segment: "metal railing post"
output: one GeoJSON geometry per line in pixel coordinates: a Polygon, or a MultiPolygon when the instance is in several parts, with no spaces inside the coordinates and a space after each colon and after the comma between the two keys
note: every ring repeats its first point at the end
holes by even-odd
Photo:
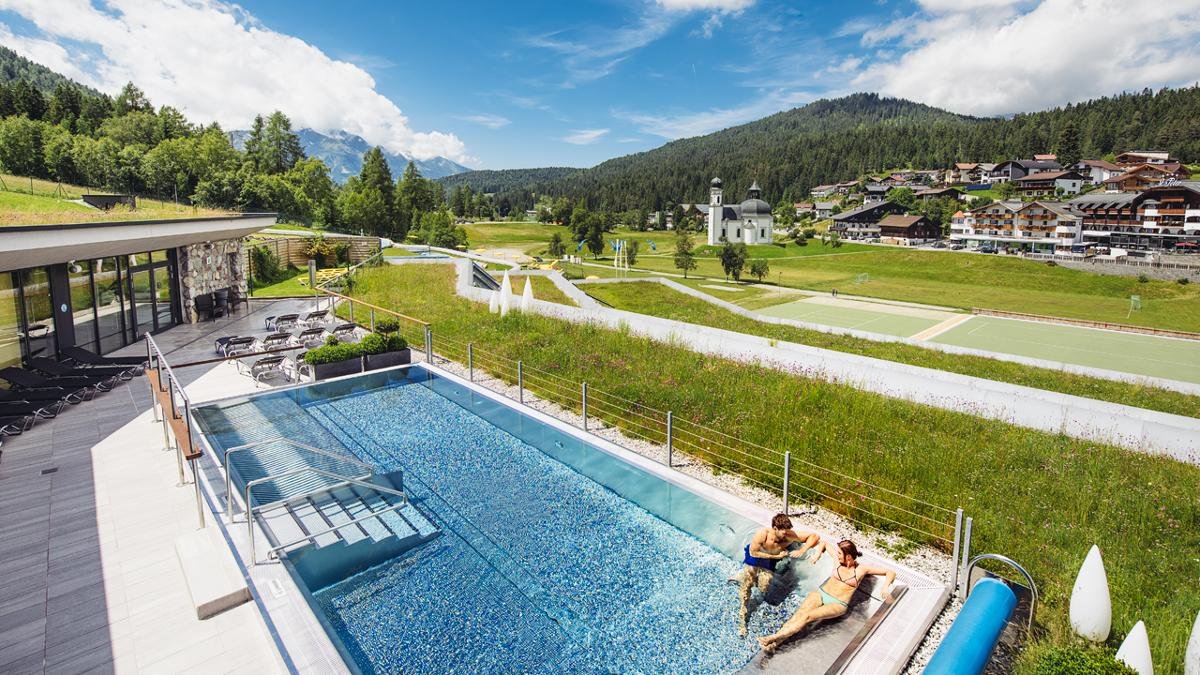
{"type": "Polygon", "coordinates": [[[588,384],[585,382],[582,383],[582,394],[581,398],[582,404],[582,423],[584,432],[588,430],[588,384]]]}
{"type": "Polygon", "coordinates": [[[198,478],[198,470],[197,462],[194,458],[190,462],[195,487],[196,503],[199,523],[199,527],[202,529],[206,527],[201,489],[198,478]]]}
{"type": "Polygon", "coordinates": [[[517,360],[518,380],[518,391],[519,403],[524,404],[523,372],[523,364],[522,360],[517,360]]]}
{"type": "Polygon", "coordinates": [[[970,581],[966,576],[966,567],[970,557],[970,551],[973,523],[973,517],[967,517],[963,538],[963,547],[961,561],[956,561],[960,568],[958,583],[962,587],[960,592],[964,592],[969,586],[970,581]]]}
{"type": "Polygon", "coordinates": [[[370,328],[371,332],[375,332],[375,309],[371,307],[370,312],[370,328]]]}
{"type": "Polygon", "coordinates": [[[673,411],[667,411],[666,434],[667,464],[668,467],[673,467],[673,411]]]}
{"type": "Polygon", "coordinates": [[[959,574],[958,562],[960,558],[960,551],[963,522],[963,510],[961,507],[956,510],[954,532],[952,559],[955,563],[952,565],[951,582],[952,593],[957,593],[959,574]]]}
{"type": "MultiPolygon", "coordinates": [[[[153,391],[154,387],[153,383],[149,382],[148,376],[148,384],[151,390],[152,396],[152,410],[155,422],[160,422],[160,413],[157,393],[153,391]]],[[[148,337],[146,340],[147,366],[152,367],[155,361],[152,351],[152,345],[151,341],[148,337]]]]}
{"type": "Polygon", "coordinates": [[[469,342],[467,345],[467,363],[469,374],[469,381],[474,382],[473,355],[473,343],[469,342]]]}
{"type": "Polygon", "coordinates": [[[786,514],[789,512],[790,494],[790,475],[791,455],[790,451],[786,451],[784,458],[783,491],[783,508],[782,513],[786,514]]]}
{"type": "Polygon", "coordinates": [[[349,323],[355,323],[354,312],[354,308],[355,302],[351,299],[349,302],[349,323]]]}

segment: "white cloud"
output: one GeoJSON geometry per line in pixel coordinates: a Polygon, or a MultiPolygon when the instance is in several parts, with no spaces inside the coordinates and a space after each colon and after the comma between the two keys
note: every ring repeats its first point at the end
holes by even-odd
{"type": "Polygon", "coordinates": [[[604,135],[608,134],[610,130],[606,128],[588,129],[575,130],[561,139],[565,142],[576,145],[586,145],[593,144],[599,141],[604,135]]]}
{"type": "Polygon", "coordinates": [[[753,5],[756,0],[656,0],[657,5],[671,11],[698,11],[696,10],[731,12],[741,11],[753,5]]]}
{"type": "Polygon", "coordinates": [[[805,92],[781,90],[762,94],[755,100],[741,106],[730,108],[714,108],[706,110],[668,115],[629,112],[618,110],[612,111],[615,117],[629,121],[638,127],[640,131],[670,140],[698,136],[747,122],[809,102],[814,98],[805,92]]]}
{"type": "Polygon", "coordinates": [[[104,91],[115,92],[127,81],[133,81],[157,104],[175,105],[196,121],[215,120],[227,128],[247,128],[254,115],[279,109],[287,113],[296,127],[310,127],[322,131],[343,129],[394,151],[421,159],[442,155],[459,162],[473,163],[460,139],[450,133],[414,131],[399,107],[376,90],[374,80],[362,67],[330,57],[316,47],[297,38],[269,29],[240,7],[218,0],[107,0],[99,5],[90,0],[0,0],[0,10],[10,10],[36,26],[44,36],[24,36],[4,42],[31,58],[41,59],[52,68],[82,57],[91,49],[100,55],[84,69],[64,68],[65,73],[104,91]],[[60,45],[66,56],[47,48],[46,43],[60,45]]]}
{"type": "Polygon", "coordinates": [[[965,114],[994,115],[1042,109],[1144,87],[1178,86],[1194,82],[1200,69],[1200,0],[1184,0],[1168,3],[1131,3],[1124,0],[1044,0],[1033,2],[921,0],[926,14],[899,20],[908,31],[864,32],[863,45],[870,46],[893,40],[902,45],[900,57],[871,63],[852,82],[853,86],[918,101],[965,114]]]}
{"type": "Polygon", "coordinates": [[[511,123],[510,119],[497,115],[484,113],[482,114],[456,116],[456,118],[483,126],[492,129],[499,129],[511,123]]]}

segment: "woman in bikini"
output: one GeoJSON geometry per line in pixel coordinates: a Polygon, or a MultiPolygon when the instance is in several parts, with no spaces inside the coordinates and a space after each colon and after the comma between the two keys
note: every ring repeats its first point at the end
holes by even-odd
{"type": "Polygon", "coordinates": [[[862,580],[869,575],[885,576],[879,597],[886,598],[895,579],[895,571],[857,563],[860,554],[854,543],[849,540],[838,542],[838,565],[819,589],[810,593],[792,617],[788,619],[776,633],[758,638],[763,650],[770,653],[785,641],[800,632],[813,621],[838,617],[845,613],[862,580]]]}

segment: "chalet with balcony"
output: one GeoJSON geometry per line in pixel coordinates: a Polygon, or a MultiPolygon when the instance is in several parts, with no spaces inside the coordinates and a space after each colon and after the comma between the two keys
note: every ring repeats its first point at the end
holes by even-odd
{"type": "Polygon", "coordinates": [[[1006,181],[1013,181],[1037,173],[1058,172],[1064,168],[1055,160],[1038,160],[1011,160],[995,165],[989,173],[990,177],[989,182],[994,183],[1006,181]]]}
{"type": "Polygon", "coordinates": [[[810,194],[815,199],[821,199],[826,198],[832,195],[837,191],[837,184],[829,184],[827,185],[818,185],[811,189],[810,194]]]}
{"type": "Polygon", "coordinates": [[[940,237],[939,228],[924,216],[920,215],[902,215],[895,214],[886,216],[874,226],[877,232],[874,236],[878,236],[881,242],[902,245],[913,245],[935,240],[940,237]]]}
{"type": "Polygon", "coordinates": [[[939,188],[927,188],[919,189],[914,193],[917,198],[923,201],[935,198],[945,197],[949,197],[961,200],[965,195],[960,189],[953,187],[941,187],[939,188]]]}
{"type": "Polygon", "coordinates": [[[794,208],[794,215],[797,217],[801,217],[805,215],[814,213],[814,202],[794,202],[793,206],[794,208]]]}
{"type": "Polygon", "coordinates": [[[1140,228],[1128,237],[1118,237],[1115,233],[1111,239],[1133,242],[1135,246],[1155,249],[1172,250],[1182,243],[1190,247],[1200,244],[1200,181],[1180,181],[1150,188],[1133,199],[1140,221],[1140,228]]]}
{"type": "Polygon", "coordinates": [[[863,196],[863,201],[864,205],[879,204],[886,200],[886,194],[889,188],[884,185],[876,183],[872,183],[865,186],[863,196]]]}
{"type": "Polygon", "coordinates": [[[967,162],[959,162],[954,165],[954,168],[947,172],[946,183],[951,185],[976,183],[981,182],[981,169],[979,163],[967,162]]]}
{"type": "Polygon", "coordinates": [[[1035,172],[1013,181],[1022,196],[1042,197],[1055,195],[1061,193],[1069,195],[1077,194],[1081,191],[1085,178],[1078,173],[1073,171],[1035,172]]]}
{"type": "Polygon", "coordinates": [[[819,201],[814,204],[814,212],[817,219],[825,219],[831,217],[833,214],[833,210],[836,205],[836,202],[830,201],[819,201]]]}
{"type": "Polygon", "coordinates": [[[1116,156],[1115,163],[1119,166],[1125,168],[1133,167],[1143,164],[1178,164],[1180,160],[1170,157],[1169,151],[1129,151],[1116,156]]]}
{"type": "Polygon", "coordinates": [[[885,201],[877,204],[866,205],[832,216],[833,222],[830,229],[847,238],[858,239],[879,236],[878,223],[888,215],[904,214],[905,207],[897,203],[889,201],[885,201]]]}
{"type": "Polygon", "coordinates": [[[1123,169],[1115,164],[1104,160],[1084,159],[1068,168],[1085,177],[1086,184],[1100,184],[1117,175],[1123,172],[1123,169]]]}
{"type": "Polygon", "coordinates": [[[1103,181],[1104,189],[1111,192],[1140,192],[1170,180],[1186,180],[1190,175],[1186,168],[1177,163],[1172,164],[1142,164],[1129,168],[1122,173],[1103,181]]]}

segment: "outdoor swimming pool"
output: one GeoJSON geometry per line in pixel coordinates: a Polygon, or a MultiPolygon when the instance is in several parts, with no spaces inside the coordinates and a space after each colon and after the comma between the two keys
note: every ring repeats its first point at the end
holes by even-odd
{"type": "MultiPolygon", "coordinates": [[[[753,613],[748,638],[737,636],[737,588],[726,580],[740,568],[741,548],[759,524],[554,427],[444,377],[415,366],[199,407],[196,416],[217,450],[275,434],[355,455],[385,472],[401,470],[409,498],[444,532],[442,536],[374,567],[320,587],[310,587],[314,607],[334,633],[346,659],[363,672],[487,671],[730,672],[743,668],[759,649],[754,637],[777,629],[808,591],[830,571],[832,559],[796,564],[789,582],[798,587],[785,597],[787,582],[753,613]],[[238,424],[252,407],[257,422],[238,424]]],[[[305,552],[292,553],[296,569],[305,552]]]]}

